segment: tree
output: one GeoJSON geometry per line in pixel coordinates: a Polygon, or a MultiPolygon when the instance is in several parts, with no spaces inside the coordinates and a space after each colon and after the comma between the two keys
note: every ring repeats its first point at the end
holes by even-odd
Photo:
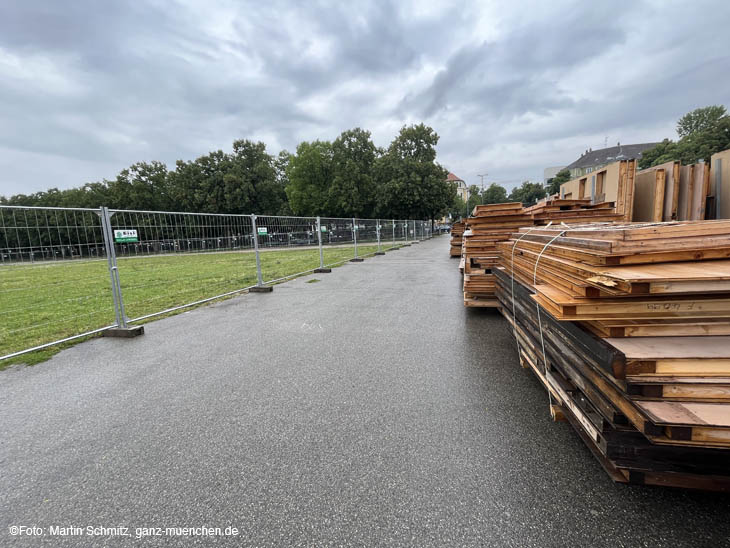
{"type": "Polygon", "coordinates": [[[454,198],[453,205],[449,208],[448,213],[452,219],[456,219],[463,218],[467,216],[467,205],[465,201],[457,194],[454,198]]]}
{"type": "Polygon", "coordinates": [[[124,209],[153,210],[167,210],[171,205],[168,183],[168,171],[166,165],[158,161],[154,161],[149,163],[141,162],[134,164],[128,168],[122,170],[113,181],[105,182],[108,190],[106,205],[117,208],[124,209]]]}
{"type": "Polygon", "coordinates": [[[277,172],[274,158],[266,152],[266,145],[262,142],[254,142],[247,140],[238,140],[233,143],[233,151],[230,169],[224,178],[226,193],[226,204],[228,209],[238,209],[238,213],[253,212],[260,214],[277,214],[286,200],[285,186],[280,185],[277,178],[277,172]]]}
{"type": "Polygon", "coordinates": [[[571,179],[570,172],[566,167],[557,173],[549,182],[547,189],[547,194],[549,195],[558,194],[560,191],[560,186],[571,179]]]}
{"type": "Polygon", "coordinates": [[[524,181],[520,187],[517,187],[510,193],[509,198],[510,201],[521,202],[526,206],[534,204],[540,199],[546,197],[546,191],[542,184],[528,181],[524,181]]]}
{"type": "Polygon", "coordinates": [[[374,177],[374,166],[377,155],[377,149],[371,139],[370,132],[359,128],[345,131],[332,143],[332,170],[333,178],[328,190],[328,209],[334,216],[368,218],[373,216],[376,192],[374,177]]]}
{"type": "Polygon", "coordinates": [[[170,173],[170,189],[174,202],[181,211],[192,212],[219,213],[234,213],[226,210],[226,187],[224,178],[230,167],[230,157],[222,151],[218,150],[198,158],[194,161],[187,161],[178,160],[174,171],[170,173]]]}
{"type": "Polygon", "coordinates": [[[286,188],[286,192],[292,212],[296,215],[331,215],[327,209],[329,185],[332,179],[333,165],[332,158],[333,154],[331,142],[317,140],[313,142],[303,142],[298,145],[296,154],[290,158],[286,172],[289,182],[286,188]]]}
{"type": "Polygon", "coordinates": [[[470,216],[472,214],[474,207],[482,203],[482,199],[478,185],[470,185],[468,188],[468,193],[467,208],[470,216]]]}
{"type": "Polygon", "coordinates": [[[680,118],[677,124],[677,133],[680,139],[688,136],[694,133],[708,130],[716,126],[722,117],[726,115],[726,110],[724,106],[718,105],[705,107],[696,109],[686,114],[680,118]]]}
{"type": "Polygon", "coordinates": [[[665,139],[653,147],[644,151],[641,158],[638,163],[639,169],[645,169],[652,166],[657,165],[674,160],[677,154],[676,143],[668,139],[665,139]]]}
{"type": "Polygon", "coordinates": [[[702,160],[709,162],[712,155],[723,150],[730,148],[730,116],[724,113],[726,108],[719,106],[714,106],[696,110],[685,115],[679,120],[677,130],[681,137],[677,142],[665,139],[654,147],[643,152],[638,166],[643,169],[671,161],[678,161],[686,165],[702,160]]]}
{"type": "Polygon", "coordinates": [[[482,194],[482,203],[487,204],[491,204],[502,203],[507,202],[507,192],[505,188],[498,184],[493,182],[489,186],[482,194]]]}
{"type": "Polygon", "coordinates": [[[377,184],[377,199],[376,214],[381,217],[394,218],[428,218],[433,220],[441,217],[453,206],[456,195],[456,186],[446,181],[447,171],[435,161],[436,157],[435,147],[439,138],[433,129],[422,124],[402,127],[398,136],[393,140],[385,153],[376,160],[375,167],[375,176],[377,184]]]}
{"type": "Polygon", "coordinates": [[[291,216],[293,213],[290,207],[286,192],[286,188],[289,183],[289,180],[287,174],[287,169],[292,157],[292,154],[285,150],[281,150],[274,162],[274,166],[276,174],[276,183],[283,195],[283,201],[278,212],[278,215],[291,216]]]}

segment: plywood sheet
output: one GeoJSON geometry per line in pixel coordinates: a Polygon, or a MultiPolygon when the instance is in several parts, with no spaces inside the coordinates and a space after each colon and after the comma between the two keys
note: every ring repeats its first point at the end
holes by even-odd
{"type": "Polygon", "coordinates": [[[642,401],[636,403],[656,424],[676,424],[692,426],[730,427],[730,404],[722,403],[669,402],[665,401],[642,401]]]}
{"type": "Polygon", "coordinates": [[[710,166],[705,163],[699,163],[692,166],[692,174],[693,182],[691,188],[691,193],[690,220],[705,220],[705,215],[706,201],[709,190],[710,178],[710,166]]]}
{"type": "Polygon", "coordinates": [[[677,211],[679,195],[680,162],[667,162],[667,163],[649,168],[639,173],[663,169],[665,172],[665,186],[664,199],[663,220],[668,221],[677,220],[677,211]]]}
{"type": "Polygon", "coordinates": [[[711,193],[714,198],[716,218],[721,219],[730,218],[730,149],[711,156],[711,166],[710,181],[711,193]]]}
{"type": "Polygon", "coordinates": [[[677,220],[687,220],[691,219],[692,194],[694,181],[693,174],[693,166],[680,166],[679,186],[677,216],[677,220]]]}
{"type": "Polygon", "coordinates": [[[618,338],[605,338],[607,342],[620,351],[630,360],[683,359],[719,359],[730,358],[730,336],[699,336],[695,337],[668,338],[664,337],[618,338]]]}
{"type": "Polygon", "coordinates": [[[662,220],[665,188],[665,173],[663,169],[643,171],[637,173],[635,179],[633,217],[632,221],[639,222],[656,222],[662,220]]]}

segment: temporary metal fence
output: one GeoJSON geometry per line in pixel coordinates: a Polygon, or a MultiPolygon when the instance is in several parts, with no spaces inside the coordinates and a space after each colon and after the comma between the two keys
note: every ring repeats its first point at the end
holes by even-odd
{"type": "Polygon", "coordinates": [[[124,328],[151,318],[267,285],[369,256],[431,237],[431,223],[417,220],[296,217],[170,212],[133,210],[0,206],[0,361],[114,328],[124,328]]]}

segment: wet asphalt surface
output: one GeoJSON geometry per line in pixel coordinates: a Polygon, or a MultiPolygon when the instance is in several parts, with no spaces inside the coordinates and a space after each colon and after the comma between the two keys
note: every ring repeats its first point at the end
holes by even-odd
{"type": "Polygon", "coordinates": [[[730,496],[613,484],[568,424],[550,422],[547,395],[530,373],[519,366],[509,326],[495,311],[464,309],[456,259],[449,259],[447,236],[277,286],[272,294],[250,294],[146,325],[146,335],[132,340],[102,338],[82,343],[34,367],[15,366],[0,375],[0,546],[188,546],[192,545],[281,546],[730,546],[730,496]],[[238,536],[149,536],[136,540],[137,527],[237,527],[238,536]],[[51,526],[128,527],[128,536],[51,536],[51,526]],[[10,536],[12,525],[41,526],[45,536],[10,536]]]}

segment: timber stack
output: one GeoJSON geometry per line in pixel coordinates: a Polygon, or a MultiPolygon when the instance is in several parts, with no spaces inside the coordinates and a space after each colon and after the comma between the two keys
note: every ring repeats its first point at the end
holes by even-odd
{"type": "Polygon", "coordinates": [[[532,225],[542,225],[554,222],[569,223],[584,223],[588,221],[612,222],[623,219],[626,214],[618,212],[614,202],[591,203],[591,199],[563,199],[553,198],[539,202],[533,206],[525,208],[520,202],[515,202],[499,204],[477,205],[466,222],[466,230],[463,235],[463,260],[462,271],[464,275],[463,286],[465,307],[498,307],[499,303],[495,295],[495,281],[492,269],[497,265],[499,258],[497,247],[498,243],[509,239],[516,228],[532,225]]]}
{"type": "Polygon", "coordinates": [[[453,223],[451,228],[450,249],[450,257],[461,257],[462,249],[462,238],[464,231],[465,227],[465,223],[461,221],[453,223]]]}
{"type": "Polygon", "coordinates": [[[532,370],[550,393],[552,417],[570,422],[614,481],[730,491],[730,221],[689,221],[681,222],[570,225],[541,227],[527,226],[515,231],[508,240],[496,243],[500,253],[499,266],[493,270],[502,313],[513,326],[521,364],[532,370]]]}
{"type": "Polygon", "coordinates": [[[499,204],[477,205],[472,212],[472,217],[466,218],[466,230],[463,235],[463,283],[464,305],[471,307],[499,307],[495,294],[495,279],[492,271],[499,263],[499,254],[496,246],[498,242],[508,240],[515,230],[532,222],[529,214],[524,213],[521,202],[499,204]]]}

